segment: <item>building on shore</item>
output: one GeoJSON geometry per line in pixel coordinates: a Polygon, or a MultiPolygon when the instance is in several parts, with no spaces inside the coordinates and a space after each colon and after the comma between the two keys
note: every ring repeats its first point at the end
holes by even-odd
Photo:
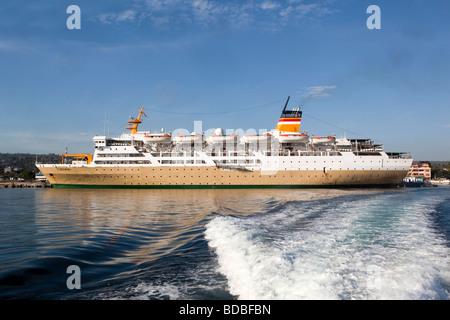
{"type": "Polygon", "coordinates": [[[413,178],[423,177],[425,181],[427,181],[431,180],[431,168],[429,164],[427,163],[412,163],[411,167],[407,175],[407,177],[415,177],[413,178]]]}

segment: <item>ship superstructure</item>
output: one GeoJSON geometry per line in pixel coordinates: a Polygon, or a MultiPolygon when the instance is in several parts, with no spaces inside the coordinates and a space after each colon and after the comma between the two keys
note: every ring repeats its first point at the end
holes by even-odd
{"type": "Polygon", "coordinates": [[[140,108],[138,117],[129,119],[128,133],[124,133],[118,137],[94,136],[95,151],[93,155],[76,155],[76,159],[69,164],[35,164],[55,187],[127,187],[150,188],[245,188],[363,186],[392,186],[400,183],[408,171],[412,162],[411,156],[407,153],[383,151],[382,146],[374,143],[371,139],[356,139],[338,138],[334,136],[316,137],[300,131],[302,112],[299,107],[287,111],[288,99],[275,129],[259,134],[240,136],[236,134],[226,135],[220,127],[208,136],[200,132],[174,136],[164,131],[153,133],[149,131],[138,131],[138,125],[143,121],[144,107],[140,108]]]}

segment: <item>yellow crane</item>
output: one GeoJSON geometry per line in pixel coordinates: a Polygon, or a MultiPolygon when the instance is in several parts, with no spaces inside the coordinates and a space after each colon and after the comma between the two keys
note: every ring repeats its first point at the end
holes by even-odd
{"type": "Polygon", "coordinates": [[[62,159],[61,163],[63,164],[65,163],[65,159],[70,157],[73,158],[74,158],[79,161],[86,161],[89,165],[93,158],[93,155],[89,154],[61,154],[62,159]]]}
{"type": "Polygon", "coordinates": [[[133,117],[129,117],[132,118],[127,122],[131,124],[125,128],[131,130],[131,134],[135,134],[137,133],[137,129],[139,124],[142,123],[142,115],[146,116],[144,112],[143,113],[144,107],[141,107],[139,111],[139,114],[137,118],[135,120],[133,117]]]}

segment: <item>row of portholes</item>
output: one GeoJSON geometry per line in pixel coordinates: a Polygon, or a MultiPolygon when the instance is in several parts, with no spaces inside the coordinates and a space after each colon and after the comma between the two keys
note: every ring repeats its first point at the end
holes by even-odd
{"type": "MultiPolygon", "coordinates": [[[[270,175],[259,175],[259,178],[266,177],[271,178],[275,178],[278,176],[270,175]]],[[[184,177],[178,176],[174,176],[174,178],[194,178],[194,176],[182,176],[184,177]]],[[[216,180],[217,176],[213,176],[211,177],[207,176],[203,177],[201,176],[197,176],[197,178],[212,178],[216,180]]],[[[287,176],[283,175],[278,178],[293,178],[294,176],[293,175],[287,176]]],[[[114,176],[112,175],[108,177],[111,178],[116,178],[120,180],[121,176],[114,176]]],[[[132,176],[128,178],[133,179],[138,178],[136,179],[141,179],[141,175],[136,177],[132,176]]],[[[228,178],[240,178],[240,176],[237,176],[233,177],[229,174],[228,178]]],[[[306,178],[306,176],[300,175],[300,176],[296,178],[306,178]]],[[[106,179],[107,176],[99,176],[99,178],[106,179]]],[[[325,178],[326,176],[321,174],[320,178],[325,178]]],[[[222,175],[220,178],[226,178],[228,177],[222,175]]],[[[313,176],[309,175],[308,174],[307,178],[311,178],[313,176]]],[[[334,177],[332,175],[328,175],[329,179],[330,178],[334,177]]],[[[158,178],[157,176],[152,176],[153,179],[158,178]]],[[[173,177],[171,176],[167,176],[167,178],[171,179],[173,177]]],[[[318,177],[318,175],[314,175],[314,179],[318,177]]],[[[145,179],[149,179],[149,176],[145,176],[145,179]]],[[[162,175],[158,177],[161,178],[165,178],[162,175]]],[[[253,176],[252,174],[251,178],[255,178],[254,174],[253,176]]],[[[350,174],[345,177],[350,178],[350,174]]],[[[357,177],[354,175],[352,175],[352,178],[357,177]]],[[[342,178],[342,175],[339,175],[339,178],[342,178]]],[[[123,178],[127,178],[124,174],[123,178]]],[[[379,174],[378,177],[380,177],[379,174]]]]}

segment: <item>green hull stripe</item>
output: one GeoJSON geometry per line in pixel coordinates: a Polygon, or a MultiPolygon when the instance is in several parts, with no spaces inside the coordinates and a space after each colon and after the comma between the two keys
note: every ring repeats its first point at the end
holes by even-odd
{"type": "Polygon", "coordinates": [[[367,185],[363,184],[359,185],[89,185],[67,184],[53,184],[52,187],[62,189],[83,189],[87,188],[106,189],[269,189],[273,188],[280,189],[307,188],[386,188],[395,187],[399,184],[377,184],[367,185]]]}

